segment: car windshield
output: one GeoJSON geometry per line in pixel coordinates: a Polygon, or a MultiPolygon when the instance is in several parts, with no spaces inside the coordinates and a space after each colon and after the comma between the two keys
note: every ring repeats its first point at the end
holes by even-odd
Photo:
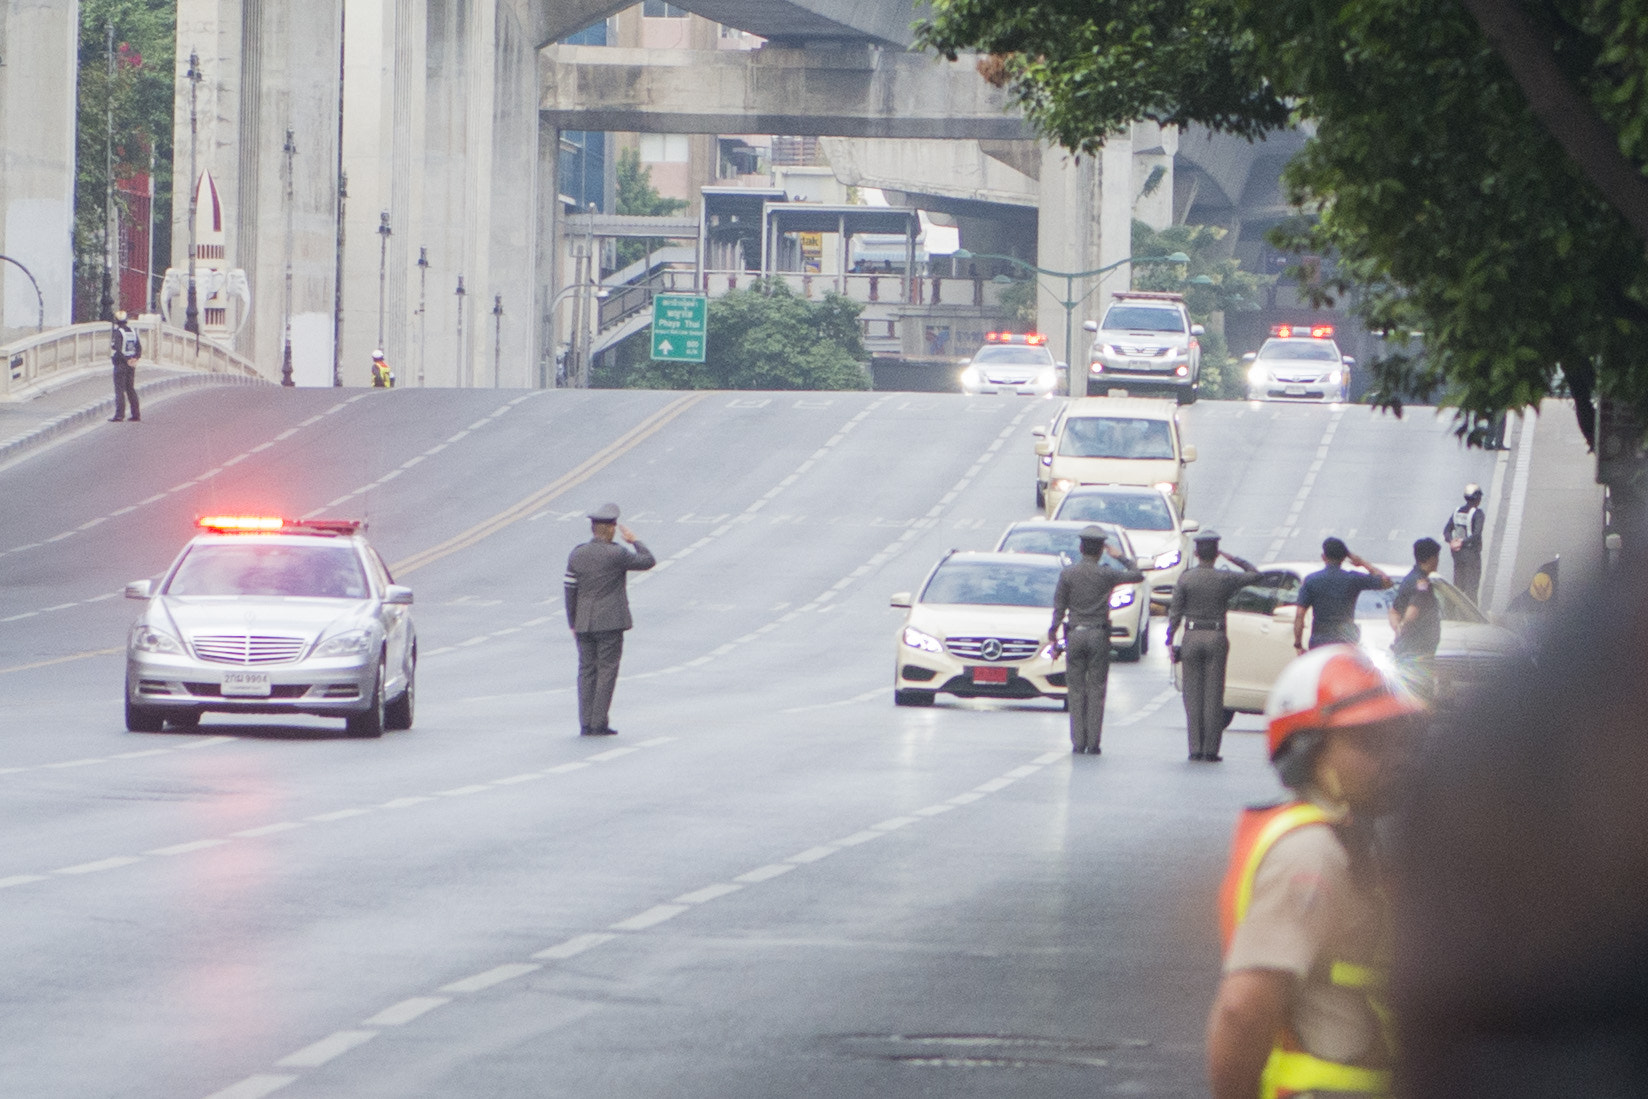
{"type": "Polygon", "coordinates": [[[1063,500],[1054,519],[1110,523],[1128,530],[1169,531],[1174,529],[1172,516],[1165,498],[1153,493],[1073,493],[1063,500]]]}
{"type": "Polygon", "coordinates": [[[1121,330],[1181,333],[1185,331],[1184,319],[1177,309],[1134,305],[1114,305],[1107,313],[1102,328],[1109,330],[1121,330]]]}
{"type": "Polygon", "coordinates": [[[266,543],[206,543],[191,547],[166,586],[166,594],[177,596],[210,596],[299,597],[364,599],[370,592],[358,554],[350,544],[321,542],[313,545],[266,543]]]}
{"type": "MultiPolygon", "coordinates": [[[[1072,560],[1080,557],[1080,539],[1078,530],[1033,526],[1012,529],[1004,538],[997,551],[1062,555],[1072,560]]],[[[1103,564],[1120,569],[1132,568],[1107,549],[1107,552],[1101,558],[1103,564]]]]}
{"type": "Polygon", "coordinates": [[[1073,417],[1066,421],[1059,443],[1059,454],[1066,457],[1125,459],[1170,460],[1175,457],[1169,423],[1164,420],[1129,417],[1073,417]]]}
{"type": "Polygon", "coordinates": [[[989,363],[1019,365],[1048,365],[1051,361],[1050,353],[1043,347],[1017,346],[988,346],[980,349],[974,356],[974,363],[989,363]]]}
{"type": "Polygon", "coordinates": [[[920,602],[939,604],[971,604],[1030,607],[1051,607],[1061,567],[1057,561],[1014,563],[991,561],[950,561],[941,566],[932,576],[922,594],[920,602]]]}
{"type": "Polygon", "coordinates": [[[1322,341],[1313,340],[1301,341],[1269,341],[1261,348],[1258,358],[1265,360],[1300,360],[1337,362],[1339,357],[1333,345],[1322,341]]]}

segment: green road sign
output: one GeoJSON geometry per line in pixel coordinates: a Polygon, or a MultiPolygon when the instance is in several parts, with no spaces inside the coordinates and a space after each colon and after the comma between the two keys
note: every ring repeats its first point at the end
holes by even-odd
{"type": "Polygon", "coordinates": [[[654,297],[651,336],[651,358],[655,360],[694,362],[704,362],[707,340],[707,297],[700,295],[678,294],[659,294],[654,297]]]}

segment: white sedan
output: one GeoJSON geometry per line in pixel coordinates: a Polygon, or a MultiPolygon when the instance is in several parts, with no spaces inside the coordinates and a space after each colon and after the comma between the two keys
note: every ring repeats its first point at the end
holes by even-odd
{"type": "MultiPolygon", "coordinates": [[[[1112,647],[1122,661],[1137,662],[1148,650],[1151,615],[1150,582],[1148,576],[1143,582],[1115,587],[1109,599],[1112,647]]],[[[997,552],[1053,554],[1073,563],[1080,555],[1080,531],[1091,524],[1080,521],[1050,521],[1037,518],[1012,523],[1004,531],[995,548],[997,552]]],[[[1107,539],[1103,563],[1119,569],[1146,568],[1151,566],[1149,559],[1138,559],[1127,533],[1122,528],[1106,525],[1107,539]]]]}
{"type": "Polygon", "coordinates": [[[1140,567],[1146,574],[1152,601],[1164,606],[1169,602],[1176,582],[1186,565],[1190,550],[1190,535],[1200,529],[1197,520],[1183,520],[1166,493],[1158,488],[1124,485],[1083,485],[1072,489],[1060,502],[1053,519],[1064,521],[1092,522],[1121,528],[1127,533],[1134,551],[1140,556],[1140,567]]]}
{"type": "MultiPolygon", "coordinates": [[[[1314,563],[1280,563],[1263,566],[1263,580],[1240,590],[1232,599],[1226,625],[1231,649],[1226,672],[1225,707],[1227,712],[1261,713],[1271,687],[1283,668],[1296,656],[1293,643],[1297,596],[1304,577],[1322,567],[1314,563]]],[[[1441,607],[1442,625],[1435,665],[1439,693],[1445,696],[1486,675],[1519,650],[1520,642],[1514,633],[1490,623],[1473,602],[1447,581],[1434,574],[1431,579],[1441,607]]],[[[1387,615],[1395,593],[1394,589],[1362,592],[1356,607],[1356,622],[1361,632],[1360,645],[1388,666],[1394,634],[1387,615]]],[[[1400,566],[1380,566],[1397,583],[1408,570],[1400,566]]],[[[1307,616],[1306,635],[1308,639],[1310,623],[1307,616]]]]}

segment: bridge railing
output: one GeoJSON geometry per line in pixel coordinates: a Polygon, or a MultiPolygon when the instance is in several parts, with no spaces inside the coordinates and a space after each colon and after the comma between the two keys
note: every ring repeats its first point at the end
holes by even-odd
{"type": "MultiPolygon", "coordinates": [[[[58,328],[0,347],[6,366],[0,373],[0,401],[16,400],[110,366],[111,326],[103,321],[58,328]]],[[[153,320],[132,322],[144,346],[141,364],[200,372],[262,378],[251,360],[215,342],[153,320]]]]}

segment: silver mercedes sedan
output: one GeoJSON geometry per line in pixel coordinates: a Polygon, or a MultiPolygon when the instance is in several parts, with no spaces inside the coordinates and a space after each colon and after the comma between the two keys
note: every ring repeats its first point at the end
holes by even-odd
{"type": "Polygon", "coordinates": [[[125,721],[131,732],[156,732],[166,724],[181,728],[197,727],[203,713],[305,714],[344,718],[350,736],[377,737],[385,731],[412,727],[417,646],[410,610],[412,590],[394,583],[388,569],[364,536],[364,523],[351,520],[298,521],[258,516],[217,516],[201,519],[197,533],[160,580],[128,583],[125,595],[148,603],[131,630],[127,647],[125,721]]]}

